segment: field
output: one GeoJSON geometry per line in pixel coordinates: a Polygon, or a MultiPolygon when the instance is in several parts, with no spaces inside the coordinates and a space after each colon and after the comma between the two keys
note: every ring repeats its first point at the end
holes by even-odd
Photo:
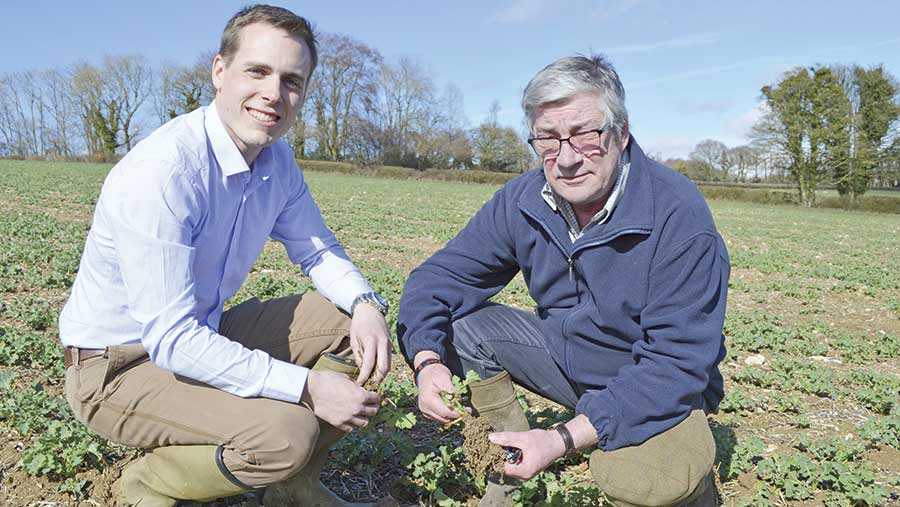
{"type": "MultiPolygon", "coordinates": [[[[717,200],[709,203],[731,254],[732,272],[726,329],[728,354],[722,365],[727,394],[719,413],[709,418],[718,445],[717,468],[724,505],[827,505],[831,506],[900,505],[900,218],[896,215],[808,209],[717,200]]],[[[108,166],[0,161],[0,506],[109,505],[109,487],[123,465],[138,454],[95,437],[73,420],[62,396],[63,369],[55,322],[73,281],[97,196],[108,166]]],[[[336,174],[307,173],[308,180],[329,225],[370,280],[392,303],[391,327],[407,273],[453,236],[498,187],[433,181],[405,181],[336,174]]],[[[382,393],[391,400],[374,425],[349,435],[335,451],[322,479],[347,499],[369,499],[391,494],[405,505],[463,506],[472,503],[481,487],[462,467],[459,429],[441,429],[417,416],[410,372],[398,357],[382,393]]],[[[521,504],[543,506],[598,506],[603,495],[590,485],[585,459],[570,458],[520,487],[521,504]]],[[[227,306],[251,296],[269,298],[306,290],[311,284],[288,263],[279,245],[270,243],[242,289],[227,306]]],[[[544,426],[569,414],[530,395],[525,397],[533,424],[544,426]]],[[[527,308],[532,301],[519,278],[496,298],[502,302],[527,308]]],[[[239,498],[226,503],[253,506],[254,498],[239,498]]]]}

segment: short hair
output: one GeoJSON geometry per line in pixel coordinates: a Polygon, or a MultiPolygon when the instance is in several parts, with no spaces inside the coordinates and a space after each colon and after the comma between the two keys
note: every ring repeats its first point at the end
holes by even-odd
{"type": "Polygon", "coordinates": [[[280,7],[262,4],[257,4],[244,7],[229,20],[223,32],[218,53],[224,59],[226,64],[230,64],[239,49],[240,41],[240,32],[245,27],[257,23],[263,23],[282,30],[304,42],[310,51],[311,61],[310,75],[316,67],[318,61],[316,36],[313,28],[309,21],[287,9],[280,7]]]}
{"type": "Polygon", "coordinates": [[[538,108],[550,104],[565,102],[582,93],[593,93],[599,96],[605,115],[606,128],[611,128],[615,131],[616,137],[620,139],[628,119],[625,104],[625,92],[618,75],[610,62],[602,54],[588,56],[578,55],[561,58],[545,67],[532,78],[523,92],[522,104],[529,130],[533,127],[534,119],[538,108]]]}

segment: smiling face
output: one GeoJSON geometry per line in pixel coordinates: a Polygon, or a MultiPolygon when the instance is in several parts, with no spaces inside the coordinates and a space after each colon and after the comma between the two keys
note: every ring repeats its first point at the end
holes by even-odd
{"type": "Polygon", "coordinates": [[[290,35],[285,31],[263,23],[256,23],[244,27],[240,33],[240,46],[229,63],[219,54],[213,61],[212,79],[216,90],[216,108],[226,130],[250,166],[263,148],[273,143],[287,132],[303,102],[311,67],[311,58],[309,49],[303,41],[290,35]]]}
{"type": "MultiPolygon", "coordinates": [[[[543,162],[544,174],[553,191],[572,205],[576,212],[596,213],[604,206],[616,179],[621,158],[628,141],[628,129],[626,124],[620,139],[616,139],[612,128],[606,129],[601,136],[599,148],[579,154],[568,143],[563,142],[558,156],[545,158],[543,162]]],[[[566,138],[576,133],[605,127],[604,113],[599,96],[592,93],[581,93],[564,102],[550,104],[537,108],[532,129],[534,137],[547,137],[566,138]]]]}

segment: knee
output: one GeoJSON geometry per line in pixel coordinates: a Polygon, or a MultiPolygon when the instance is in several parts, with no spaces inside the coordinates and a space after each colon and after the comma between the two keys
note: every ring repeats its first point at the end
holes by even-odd
{"type": "Polygon", "coordinates": [[[651,438],[642,444],[606,452],[599,450],[592,453],[590,460],[590,468],[592,476],[597,485],[614,505],[626,507],[645,506],[666,506],[679,505],[704,487],[704,481],[711,471],[715,455],[715,445],[704,414],[698,410],[673,428],[651,438]]]}
{"type": "Polygon", "coordinates": [[[256,487],[284,481],[294,475],[307,465],[313,456],[319,433],[318,420],[311,411],[298,405],[293,406],[285,404],[288,409],[270,413],[260,420],[259,435],[259,444],[254,446],[250,453],[253,462],[250,466],[256,469],[258,476],[256,487]]]}

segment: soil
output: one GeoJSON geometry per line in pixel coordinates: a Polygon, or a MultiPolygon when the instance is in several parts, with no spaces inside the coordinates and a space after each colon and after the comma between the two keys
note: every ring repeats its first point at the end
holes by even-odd
{"type": "Polygon", "coordinates": [[[462,431],[464,439],[463,449],[466,467],[472,476],[477,481],[485,479],[492,474],[502,474],[504,465],[504,451],[502,447],[489,441],[488,435],[494,431],[488,422],[480,417],[474,417],[468,414],[463,417],[462,423],[463,427],[462,431]]]}

